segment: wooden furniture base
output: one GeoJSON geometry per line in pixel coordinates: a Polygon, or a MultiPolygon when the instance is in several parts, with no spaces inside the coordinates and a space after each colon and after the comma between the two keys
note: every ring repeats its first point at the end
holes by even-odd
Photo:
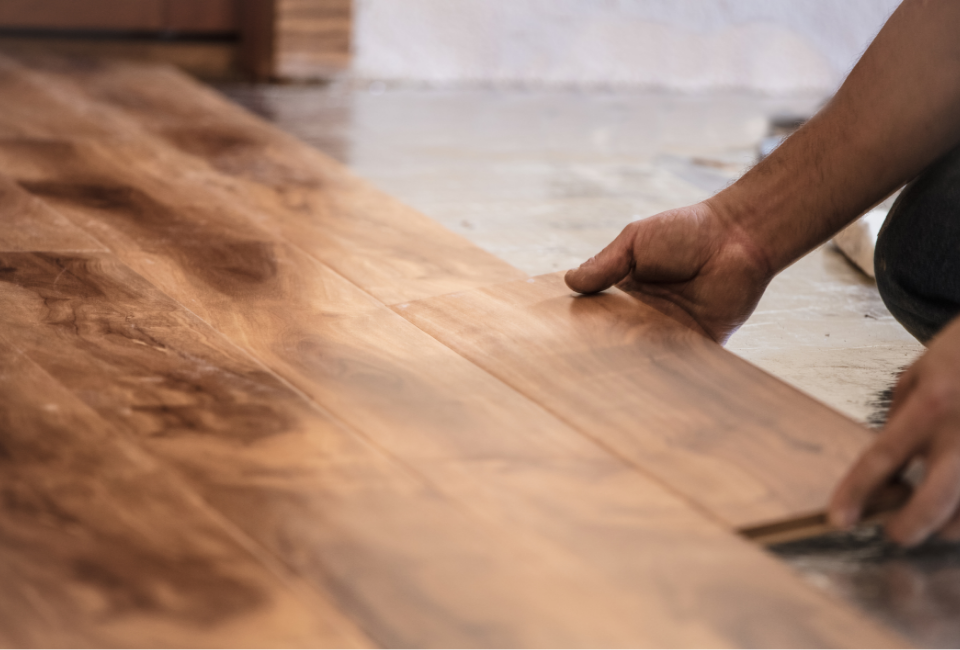
{"type": "Polygon", "coordinates": [[[200,79],[213,80],[230,80],[243,78],[238,59],[238,48],[234,42],[206,41],[172,41],[131,39],[127,40],[92,40],[87,38],[55,37],[38,38],[26,36],[5,35],[0,37],[0,54],[11,56],[57,55],[87,59],[110,58],[151,63],[164,63],[172,65],[200,79]]]}

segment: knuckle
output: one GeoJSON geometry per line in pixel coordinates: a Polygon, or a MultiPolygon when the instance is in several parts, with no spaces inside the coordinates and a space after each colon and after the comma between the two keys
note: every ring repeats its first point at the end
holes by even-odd
{"type": "Polygon", "coordinates": [[[902,460],[896,450],[888,444],[879,441],[862,456],[860,463],[861,468],[870,476],[883,476],[891,474],[901,464],[902,460]]]}
{"type": "Polygon", "coordinates": [[[925,382],[920,393],[921,406],[925,412],[935,420],[941,419],[951,411],[956,409],[959,397],[956,383],[946,378],[936,377],[925,382]]]}

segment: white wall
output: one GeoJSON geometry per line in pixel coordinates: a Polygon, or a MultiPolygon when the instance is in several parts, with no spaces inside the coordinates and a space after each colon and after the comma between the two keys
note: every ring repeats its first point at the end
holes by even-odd
{"type": "Polygon", "coordinates": [[[494,83],[581,86],[656,86],[685,90],[733,87],[775,92],[835,89],[897,4],[899,0],[356,0],[354,74],[360,78],[419,83],[494,83]]]}

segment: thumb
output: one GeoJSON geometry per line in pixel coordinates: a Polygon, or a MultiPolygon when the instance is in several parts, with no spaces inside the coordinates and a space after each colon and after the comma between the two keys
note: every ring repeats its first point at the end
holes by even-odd
{"type": "Polygon", "coordinates": [[[621,232],[616,239],[595,256],[583,263],[579,268],[568,271],[565,276],[565,282],[570,289],[582,294],[596,293],[612,286],[627,276],[633,265],[633,251],[634,229],[631,224],[621,232]]]}

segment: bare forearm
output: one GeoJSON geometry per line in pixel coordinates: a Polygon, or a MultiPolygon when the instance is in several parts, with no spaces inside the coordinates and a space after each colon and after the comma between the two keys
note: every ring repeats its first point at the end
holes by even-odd
{"type": "Polygon", "coordinates": [[[858,216],[960,142],[960,3],[955,0],[907,0],[893,15],[830,103],[772,154],[733,185],[708,201],[723,219],[735,225],[773,274],[778,272],[858,216]]]}

